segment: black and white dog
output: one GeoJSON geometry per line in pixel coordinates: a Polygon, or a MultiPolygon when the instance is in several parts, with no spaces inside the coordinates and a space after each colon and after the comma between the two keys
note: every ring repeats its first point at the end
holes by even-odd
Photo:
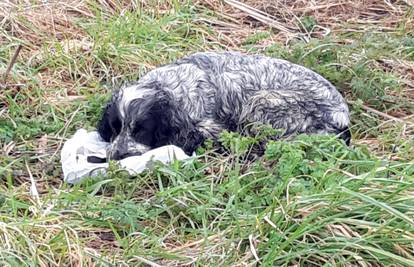
{"type": "Polygon", "coordinates": [[[257,122],[270,125],[274,128],[285,129],[284,137],[302,133],[337,134],[349,144],[350,140],[349,123],[349,110],[343,98],[332,84],[316,73],[304,67],[283,60],[257,55],[245,55],[233,52],[216,53],[212,52],[194,54],[167,65],[154,69],[142,77],[136,84],[122,88],[115,92],[105,109],[101,120],[98,125],[98,132],[104,140],[111,143],[109,154],[110,159],[120,159],[134,155],[139,155],[151,149],[170,144],[180,147],[189,155],[208,138],[216,139],[222,130],[241,131],[246,125],[257,122]]]}

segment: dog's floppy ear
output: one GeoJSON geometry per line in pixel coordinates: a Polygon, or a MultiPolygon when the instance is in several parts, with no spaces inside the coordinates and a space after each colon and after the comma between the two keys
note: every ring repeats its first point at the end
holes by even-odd
{"type": "Polygon", "coordinates": [[[107,104],[103,111],[102,116],[99,122],[98,121],[97,129],[99,134],[102,138],[104,141],[109,142],[114,138],[120,133],[122,127],[122,123],[119,110],[117,105],[113,97],[111,101],[107,104]]]}
{"type": "Polygon", "coordinates": [[[196,130],[195,126],[188,113],[184,112],[182,108],[173,99],[173,97],[166,92],[158,91],[154,100],[150,112],[153,119],[156,123],[156,126],[154,131],[155,145],[157,147],[170,144],[176,145],[182,148],[188,154],[192,153],[204,140],[202,134],[196,130]]]}
{"type": "Polygon", "coordinates": [[[155,146],[161,146],[165,145],[170,144],[179,131],[179,129],[173,121],[177,115],[176,109],[171,97],[170,97],[168,93],[162,91],[158,91],[153,98],[153,102],[149,109],[149,113],[151,116],[151,120],[155,123],[155,128],[153,133],[155,146]]]}

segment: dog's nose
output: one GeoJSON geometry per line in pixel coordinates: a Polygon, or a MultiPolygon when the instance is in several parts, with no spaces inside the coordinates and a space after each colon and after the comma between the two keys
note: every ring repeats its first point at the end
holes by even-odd
{"type": "Polygon", "coordinates": [[[110,160],[121,160],[130,156],[132,155],[125,149],[117,147],[112,147],[107,153],[107,158],[110,160]]]}
{"type": "Polygon", "coordinates": [[[123,139],[119,138],[118,138],[108,147],[107,154],[107,159],[110,160],[120,160],[127,157],[128,151],[126,143],[123,139]]]}
{"type": "Polygon", "coordinates": [[[124,154],[117,150],[116,151],[110,150],[107,156],[107,158],[110,160],[120,160],[126,157],[124,154]]]}
{"type": "Polygon", "coordinates": [[[129,137],[120,135],[112,143],[108,148],[107,152],[107,156],[108,160],[120,160],[128,157],[141,155],[142,154],[151,149],[149,148],[151,147],[136,142],[129,137]]]}

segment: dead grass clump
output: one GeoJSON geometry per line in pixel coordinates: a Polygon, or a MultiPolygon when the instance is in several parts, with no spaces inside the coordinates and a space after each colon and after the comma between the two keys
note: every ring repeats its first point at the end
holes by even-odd
{"type": "MultiPolygon", "coordinates": [[[[214,10],[224,18],[233,21],[237,21],[243,26],[246,31],[256,30],[266,28],[271,28],[278,32],[279,41],[285,42],[294,37],[306,38],[307,37],[322,37],[332,33],[339,33],[353,31],[363,31],[374,28],[377,31],[395,31],[397,26],[404,23],[407,27],[413,23],[414,19],[403,16],[409,12],[410,6],[408,1],[398,1],[362,0],[353,1],[349,0],[340,1],[326,0],[321,1],[289,0],[275,0],[271,1],[259,0],[247,0],[243,1],[231,0],[220,1],[208,0],[199,3],[214,10]]],[[[230,33],[230,38],[234,39],[233,33],[230,33]]]]}
{"type": "Polygon", "coordinates": [[[216,12],[215,16],[219,18],[220,22],[211,23],[215,31],[219,33],[220,42],[225,42],[230,47],[235,49],[240,48],[240,45],[243,44],[247,37],[255,33],[266,31],[268,31],[269,27],[274,28],[280,32],[273,34],[273,37],[280,41],[284,41],[292,38],[292,34],[295,30],[285,26],[272,16],[255,8],[255,7],[236,1],[231,0],[227,1],[222,1],[209,0],[205,1],[196,2],[198,6],[202,6],[210,10],[214,10],[216,12]]]}
{"type": "Polygon", "coordinates": [[[245,39],[249,36],[253,34],[259,30],[254,30],[249,28],[243,27],[233,22],[225,22],[217,20],[213,18],[206,18],[199,21],[202,23],[207,24],[214,28],[214,31],[218,34],[215,36],[208,36],[210,41],[214,42],[218,40],[222,44],[226,46],[230,50],[240,50],[240,47],[245,39]]]}
{"type": "MultiPolygon", "coordinates": [[[[53,2],[41,4],[29,4],[25,1],[6,1],[0,5],[0,16],[1,20],[0,24],[9,35],[21,40],[28,46],[34,49],[52,40],[75,39],[81,38],[84,34],[83,30],[76,25],[76,21],[85,15],[92,16],[91,12],[87,8],[83,3],[85,1],[71,0],[73,1],[53,2]]],[[[3,40],[5,38],[2,34],[3,40]]]]}

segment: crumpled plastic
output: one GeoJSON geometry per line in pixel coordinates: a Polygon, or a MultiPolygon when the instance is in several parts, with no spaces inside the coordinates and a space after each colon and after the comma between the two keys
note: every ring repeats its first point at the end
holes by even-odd
{"type": "MultiPolygon", "coordinates": [[[[88,132],[84,129],[79,129],[72,137],[64,143],[61,153],[61,162],[63,173],[63,178],[65,182],[72,184],[78,183],[86,177],[93,177],[99,175],[104,175],[109,165],[107,162],[101,163],[93,163],[92,158],[105,159],[107,149],[110,144],[104,141],[96,131],[88,132]]],[[[190,157],[180,148],[173,145],[167,145],[149,151],[139,156],[132,156],[118,161],[120,167],[126,170],[132,175],[138,174],[146,170],[152,165],[151,163],[159,161],[165,164],[169,164],[175,160],[184,160],[190,157]]]]}

